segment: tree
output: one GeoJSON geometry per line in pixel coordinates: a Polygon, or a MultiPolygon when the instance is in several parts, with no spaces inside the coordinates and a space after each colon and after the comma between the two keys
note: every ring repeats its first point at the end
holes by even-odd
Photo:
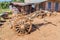
{"type": "Polygon", "coordinates": [[[0,5],[0,10],[2,7],[1,6],[1,2],[0,5]]]}
{"type": "Polygon", "coordinates": [[[10,2],[0,2],[0,8],[4,9],[9,7],[10,2]]]}
{"type": "Polygon", "coordinates": [[[11,0],[14,2],[24,2],[24,0],[11,0]]]}

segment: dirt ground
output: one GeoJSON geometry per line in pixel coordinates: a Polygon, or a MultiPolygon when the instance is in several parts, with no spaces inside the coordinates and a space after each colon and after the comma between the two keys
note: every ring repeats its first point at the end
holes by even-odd
{"type": "Polygon", "coordinates": [[[11,27],[8,27],[4,26],[6,27],[1,27],[0,30],[0,40],[60,40],[60,14],[59,14],[55,16],[48,17],[42,18],[44,19],[35,18],[33,23],[39,26],[36,27],[38,28],[34,28],[36,29],[32,31],[31,34],[26,35],[22,36],[17,36],[14,32],[14,31],[9,28],[11,27]],[[48,21],[48,22],[47,23],[47,21],[48,21]]]}

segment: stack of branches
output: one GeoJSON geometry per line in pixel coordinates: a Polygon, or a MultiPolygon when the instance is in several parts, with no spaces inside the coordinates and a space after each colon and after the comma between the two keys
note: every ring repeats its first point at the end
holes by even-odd
{"type": "Polygon", "coordinates": [[[7,26],[13,30],[16,34],[20,35],[29,34],[31,32],[32,28],[32,24],[30,19],[29,19],[25,16],[21,14],[16,14],[15,16],[11,16],[13,17],[2,26],[2,27],[6,27],[7,26]]]}

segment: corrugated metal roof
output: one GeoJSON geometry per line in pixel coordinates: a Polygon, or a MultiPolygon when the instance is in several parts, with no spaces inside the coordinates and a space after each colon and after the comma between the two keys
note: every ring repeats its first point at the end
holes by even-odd
{"type": "Polygon", "coordinates": [[[25,3],[39,3],[47,0],[25,0],[25,3]]]}
{"type": "Polygon", "coordinates": [[[46,1],[47,0],[25,0],[25,2],[24,3],[16,2],[12,2],[13,5],[17,5],[21,6],[30,5],[36,3],[38,3],[46,1]]]}

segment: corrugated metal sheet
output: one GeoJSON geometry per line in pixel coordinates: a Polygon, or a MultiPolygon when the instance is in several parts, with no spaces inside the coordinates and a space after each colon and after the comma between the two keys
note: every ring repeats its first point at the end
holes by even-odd
{"type": "Polygon", "coordinates": [[[25,0],[25,3],[37,3],[42,2],[47,0],[25,0]]]}

